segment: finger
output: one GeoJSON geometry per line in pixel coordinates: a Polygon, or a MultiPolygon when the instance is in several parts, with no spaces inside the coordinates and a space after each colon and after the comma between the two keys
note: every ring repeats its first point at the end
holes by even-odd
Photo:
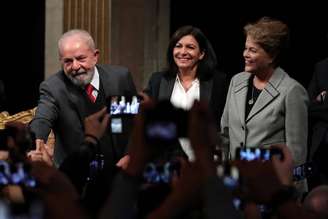
{"type": "Polygon", "coordinates": [[[272,156],[271,161],[273,164],[275,166],[279,165],[282,161],[281,160],[277,155],[273,155],[275,156],[272,156]]]}
{"type": "Polygon", "coordinates": [[[44,156],[48,158],[52,157],[51,156],[48,150],[47,149],[48,145],[47,147],[47,144],[44,144],[41,148],[41,152],[43,157],[44,156]]]}
{"type": "Polygon", "coordinates": [[[145,93],[141,91],[141,92],[138,93],[138,94],[141,98],[142,102],[146,102],[150,101],[151,98],[145,93]]]}
{"type": "Polygon", "coordinates": [[[31,151],[27,153],[27,158],[31,159],[30,158],[32,157],[33,153],[33,151],[31,151]]]}
{"type": "Polygon", "coordinates": [[[126,155],[120,159],[116,164],[117,167],[119,167],[124,170],[125,169],[126,169],[128,165],[130,160],[130,156],[128,155],[126,155]]]}
{"type": "MultiPolygon", "coordinates": [[[[276,144],[271,146],[270,147],[270,148],[274,148],[278,149],[282,152],[283,158],[283,160],[293,160],[292,157],[291,153],[288,147],[286,146],[288,145],[282,144],[276,144]]],[[[274,156],[272,157],[277,157],[278,160],[278,156],[274,156]]]]}
{"type": "Polygon", "coordinates": [[[36,139],[36,151],[41,151],[41,147],[42,148],[44,144],[44,140],[42,139],[36,139]]]}
{"type": "Polygon", "coordinates": [[[107,111],[107,107],[103,107],[100,111],[96,112],[99,113],[100,117],[102,117],[108,114],[107,111]]]}
{"type": "Polygon", "coordinates": [[[85,120],[100,119],[105,115],[107,114],[107,107],[103,107],[102,109],[92,114],[85,118],[87,119],[85,120]]]}
{"type": "Polygon", "coordinates": [[[106,113],[103,118],[101,122],[101,123],[103,127],[107,127],[108,123],[109,123],[110,115],[106,113]]]}
{"type": "Polygon", "coordinates": [[[144,94],[145,96],[145,97],[141,103],[140,106],[140,112],[144,112],[155,107],[155,101],[148,96],[149,95],[144,94]]]}
{"type": "Polygon", "coordinates": [[[180,164],[180,168],[181,172],[185,172],[183,171],[187,169],[190,167],[190,163],[183,158],[179,157],[180,158],[177,158],[180,164]]]}
{"type": "Polygon", "coordinates": [[[34,152],[36,153],[30,153],[28,156],[28,158],[32,161],[41,161],[42,159],[42,155],[38,152],[34,152]]]}

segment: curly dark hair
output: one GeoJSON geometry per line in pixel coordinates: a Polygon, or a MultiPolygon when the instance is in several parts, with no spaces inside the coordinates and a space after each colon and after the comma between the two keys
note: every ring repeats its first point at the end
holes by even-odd
{"type": "Polygon", "coordinates": [[[178,71],[178,67],[174,60],[173,54],[173,50],[178,41],[183,37],[188,35],[192,35],[195,39],[199,45],[200,51],[205,53],[204,58],[199,61],[196,74],[196,78],[206,78],[212,76],[216,70],[217,64],[217,60],[216,55],[211,44],[207,38],[200,29],[192,26],[182,26],[173,34],[170,40],[167,51],[168,74],[176,75],[178,71]]]}
{"type": "Polygon", "coordinates": [[[288,47],[289,41],[289,29],[286,24],[279,20],[268,17],[263,17],[254,23],[248,24],[244,27],[244,31],[245,35],[250,37],[266,51],[274,60],[273,64],[276,66],[279,65],[281,58],[285,51],[288,47]]]}

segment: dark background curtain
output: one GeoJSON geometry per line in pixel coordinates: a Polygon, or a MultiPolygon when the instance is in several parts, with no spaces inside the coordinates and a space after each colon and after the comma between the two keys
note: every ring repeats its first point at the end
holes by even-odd
{"type": "Polygon", "coordinates": [[[245,39],[243,32],[243,27],[246,23],[254,21],[263,16],[269,16],[280,19],[289,25],[291,35],[291,43],[288,55],[281,65],[292,77],[300,82],[303,86],[307,87],[313,72],[314,63],[328,56],[328,41],[327,37],[328,27],[328,14],[325,5],[319,1],[307,2],[290,2],[277,0],[273,1],[215,1],[205,0],[201,1],[179,0],[171,0],[171,34],[180,26],[189,24],[199,27],[207,36],[211,42],[216,52],[219,62],[219,67],[223,70],[231,77],[235,74],[243,70],[243,59],[242,55],[245,39]]]}
{"type": "MultiPolygon", "coordinates": [[[[197,1],[187,0],[171,0],[171,34],[180,26],[189,24],[201,28],[212,43],[219,60],[219,67],[231,77],[243,69],[243,61],[242,54],[245,39],[242,26],[263,16],[272,16],[283,20],[289,25],[291,32],[291,46],[288,56],[284,61],[282,67],[294,78],[307,87],[313,72],[314,64],[328,55],[328,41],[327,37],[328,27],[328,14],[324,5],[317,2],[305,3],[293,2],[293,6],[288,6],[282,0],[253,2],[228,1],[228,2],[208,0],[197,1]]],[[[45,28],[45,0],[35,0],[31,1],[7,1],[5,9],[9,12],[1,14],[3,44],[2,57],[5,57],[2,66],[0,79],[4,82],[8,101],[6,107],[10,113],[13,113],[31,108],[37,105],[39,84],[44,78],[44,50],[45,28]]]]}

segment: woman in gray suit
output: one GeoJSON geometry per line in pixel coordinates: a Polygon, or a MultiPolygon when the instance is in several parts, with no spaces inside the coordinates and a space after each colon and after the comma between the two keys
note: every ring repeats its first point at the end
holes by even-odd
{"type": "Polygon", "coordinates": [[[296,81],[289,76],[283,69],[279,67],[279,62],[288,42],[289,34],[287,25],[277,20],[265,17],[260,19],[255,23],[246,25],[244,29],[246,36],[245,48],[243,54],[245,61],[245,71],[234,76],[231,81],[223,114],[221,121],[221,130],[229,130],[228,134],[230,142],[230,153],[233,157],[236,147],[269,147],[270,145],[283,143],[287,145],[291,151],[296,165],[304,163],[306,158],[307,130],[307,114],[308,96],[306,90],[296,81]]]}

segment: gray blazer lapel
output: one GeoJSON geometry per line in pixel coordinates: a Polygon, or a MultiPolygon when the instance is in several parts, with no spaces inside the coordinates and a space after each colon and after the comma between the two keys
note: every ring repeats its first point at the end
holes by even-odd
{"type": "Polygon", "coordinates": [[[258,113],[268,106],[280,93],[277,88],[285,76],[286,74],[281,68],[277,68],[274,72],[272,76],[266,86],[261,93],[258,98],[250,112],[247,118],[246,123],[258,113]]]}
{"type": "Polygon", "coordinates": [[[213,80],[207,80],[205,81],[200,81],[200,100],[208,102],[210,101],[212,90],[213,80]]]}
{"type": "Polygon", "coordinates": [[[175,78],[173,77],[162,77],[160,84],[159,92],[158,96],[158,100],[169,99],[170,99],[173,89],[175,81],[175,78]]]}
{"type": "Polygon", "coordinates": [[[235,103],[239,112],[240,120],[243,125],[245,122],[245,111],[247,95],[247,91],[249,78],[251,75],[247,73],[242,75],[241,76],[234,87],[235,103]]]}

